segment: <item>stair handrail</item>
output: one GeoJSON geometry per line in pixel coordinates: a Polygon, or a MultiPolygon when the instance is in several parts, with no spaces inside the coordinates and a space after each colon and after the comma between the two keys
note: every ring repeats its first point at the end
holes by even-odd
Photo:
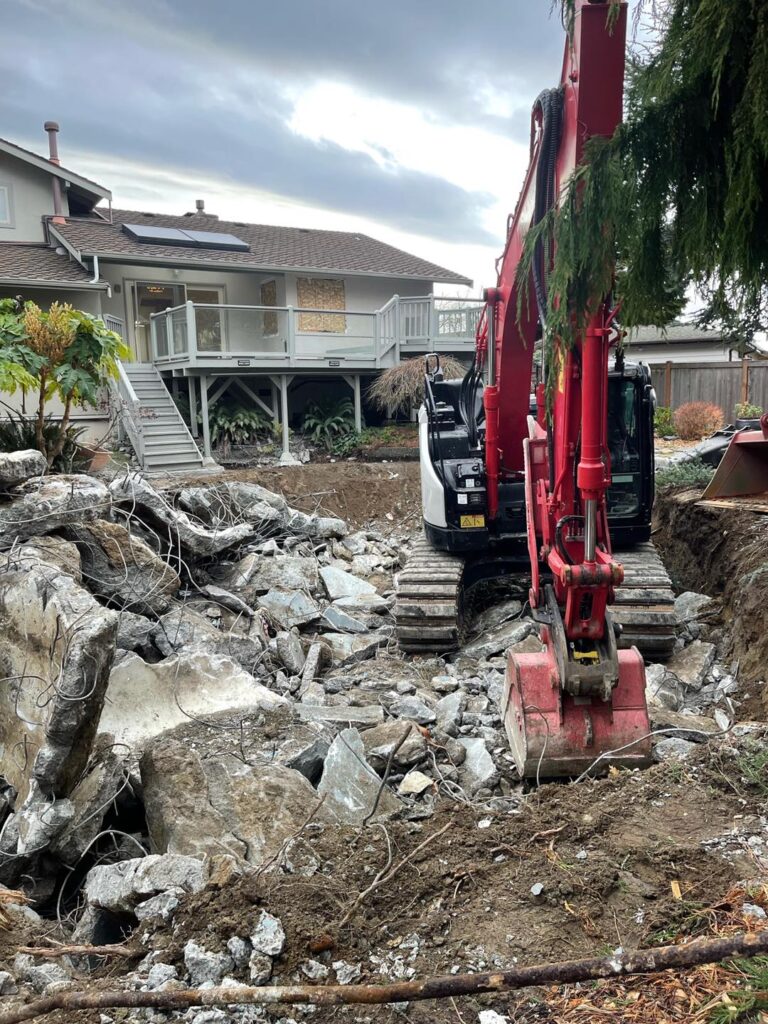
{"type": "Polygon", "coordinates": [[[141,404],[128,375],[121,361],[117,359],[117,378],[112,380],[111,387],[111,394],[117,406],[116,411],[120,424],[125,431],[133,446],[140,463],[143,459],[143,433],[141,411],[141,404]]]}

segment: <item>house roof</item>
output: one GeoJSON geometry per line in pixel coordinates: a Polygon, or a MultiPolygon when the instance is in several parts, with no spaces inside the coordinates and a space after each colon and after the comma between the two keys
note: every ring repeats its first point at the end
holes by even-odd
{"type": "Polygon", "coordinates": [[[245,270],[323,272],[415,278],[430,281],[467,285],[473,284],[469,278],[360,233],[274,226],[224,221],[203,212],[178,216],[113,209],[112,224],[97,215],[69,219],[66,224],[51,226],[52,234],[62,240],[79,259],[98,255],[99,259],[125,262],[245,270]],[[157,244],[146,244],[131,238],[121,229],[124,223],[230,233],[250,244],[249,252],[208,249],[193,249],[157,244]]]}
{"type": "Polygon", "coordinates": [[[724,341],[722,334],[716,330],[707,330],[688,324],[673,323],[661,328],[650,326],[643,326],[630,331],[628,341],[632,344],[652,345],[656,344],[663,345],[692,343],[722,345],[724,341]]]}
{"type": "Polygon", "coordinates": [[[45,287],[106,287],[106,281],[93,286],[90,273],[74,260],[58,253],[45,244],[2,242],[0,246],[0,284],[26,286],[37,285],[45,287]]]}
{"type": "Polygon", "coordinates": [[[0,138],[0,151],[19,159],[66,181],[79,192],[90,198],[90,205],[94,205],[102,199],[111,200],[111,192],[103,186],[64,167],[53,163],[47,158],[22,147],[8,140],[0,138]]]}

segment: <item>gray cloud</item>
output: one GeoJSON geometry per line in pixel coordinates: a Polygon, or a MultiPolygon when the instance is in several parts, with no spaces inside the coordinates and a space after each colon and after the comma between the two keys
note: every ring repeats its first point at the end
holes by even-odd
{"type": "Polygon", "coordinates": [[[0,62],[5,91],[2,135],[32,139],[42,121],[51,116],[63,122],[62,144],[132,160],[226,179],[324,208],[365,215],[400,229],[444,240],[483,244],[492,241],[480,225],[480,215],[492,197],[464,190],[441,178],[403,169],[382,168],[368,156],[298,137],[286,127],[292,107],[289,92],[323,77],[346,81],[372,94],[382,94],[421,107],[429,116],[452,123],[481,123],[507,135],[527,132],[527,109],[539,88],[557,79],[563,34],[556,19],[549,20],[547,0],[478,0],[471,6],[456,0],[391,0],[386,5],[359,0],[284,0],[279,4],[248,0],[136,0],[128,5],[112,0],[27,0],[6,19],[0,62]],[[503,118],[486,110],[488,92],[520,97],[520,117],[503,118]]]}

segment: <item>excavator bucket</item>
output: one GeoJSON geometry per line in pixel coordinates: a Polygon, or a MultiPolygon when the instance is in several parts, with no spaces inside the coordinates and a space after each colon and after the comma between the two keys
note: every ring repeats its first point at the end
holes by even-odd
{"type": "Polygon", "coordinates": [[[713,477],[703,494],[701,500],[710,504],[731,506],[737,504],[768,511],[768,414],[764,414],[761,420],[761,430],[744,431],[734,434],[728,448],[713,477]],[[731,499],[740,499],[738,503],[731,499]]]}
{"type": "Polygon", "coordinates": [[[592,770],[596,773],[611,766],[634,768],[650,764],[651,739],[645,696],[645,676],[642,658],[635,648],[618,651],[618,681],[608,702],[595,697],[575,697],[561,689],[557,665],[550,646],[539,653],[510,654],[508,658],[502,710],[503,722],[520,775],[525,778],[539,779],[573,776],[592,770]]]}

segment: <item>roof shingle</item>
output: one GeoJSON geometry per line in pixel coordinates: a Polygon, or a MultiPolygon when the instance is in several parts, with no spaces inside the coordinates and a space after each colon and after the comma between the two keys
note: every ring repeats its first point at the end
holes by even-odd
{"type": "Polygon", "coordinates": [[[464,276],[360,233],[284,227],[225,221],[200,213],[178,216],[113,209],[113,223],[108,223],[96,216],[72,219],[54,229],[80,254],[124,258],[126,262],[136,259],[181,265],[203,265],[244,269],[317,271],[358,274],[387,275],[466,285],[473,283],[464,276]],[[250,252],[207,249],[193,249],[142,243],[130,238],[122,229],[123,223],[133,223],[230,233],[249,243],[250,252]]]}
{"type": "Polygon", "coordinates": [[[36,282],[79,285],[88,284],[92,279],[88,271],[74,260],[65,255],[60,255],[53,249],[43,244],[1,242],[0,247],[0,284],[21,284],[36,282]]]}

